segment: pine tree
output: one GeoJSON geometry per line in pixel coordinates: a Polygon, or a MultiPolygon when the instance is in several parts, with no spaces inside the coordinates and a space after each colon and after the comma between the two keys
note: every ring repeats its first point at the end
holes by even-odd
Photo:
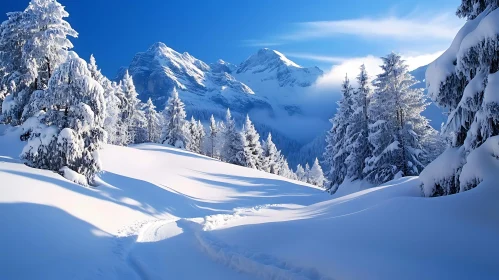
{"type": "Polygon", "coordinates": [[[6,14],[9,18],[0,25],[0,100],[2,103],[0,106],[1,112],[6,117],[4,121],[8,123],[11,122],[13,117],[19,117],[22,112],[22,108],[16,108],[14,93],[19,94],[18,92],[25,87],[29,87],[31,82],[28,75],[22,75],[29,72],[22,62],[23,48],[27,39],[26,32],[28,31],[21,28],[22,21],[24,14],[23,12],[14,12],[6,14]],[[3,106],[3,101],[7,98],[5,106],[3,106]]]}
{"type": "Polygon", "coordinates": [[[92,78],[85,61],[78,58],[73,58],[60,65],[52,75],[45,95],[44,104],[46,111],[38,114],[26,123],[32,132],[28,141],[20,157],[26,160],[28,165],[37,168],[52,170],[63,173],[68,177],[68,170],[83,175],[85,180],[70,178],[82,184],[93,183],[95,176],[101,169],[101,164],[98,159],[98,152],[104,140],[105,133],[102,127],[104,120],[105,103],[102,86],[92,78]]]}
{"type": "Polygon", "coordinates": [[[189,133],[186,126],[186,114],[184,108],[186,107],[179,97],[177,90],[174,88],[172,92],[170,97],[167,102],[167,105],[163,113],[165,120],[165,126],[164,124],[161,140],[162,143],[174,146],[180,148],[185,148],[189,145],[188,141],[189,141],[188,137],[189,133]]]}
{"type": "Polygon", "coordinates": [[[235,122],[231,115],[230,111],[231,110],[227,109],[225,126],[224,133],[224,137],[222,153],[222,159],[227,162],[230,163],[243,166],[247,166],[245,153],[244,146],[244,136],[240,133],[237,130],[235,122]]]}
{"type": "MultiPolygon", "coordinates": [[[[437,167],[430,165],[421,175],[423,191],[426,196],[437,196],[453,194],[476,187],[483,179],[483,173],[475,173],[481,169],[477,161],[470,163],[470,156],[485,143],[495,136],[499,135],[499,104],[497,100],[498,66],[499,56],[497,49],[499,34],[489,28],[489,24],[497,19],[498,2],[494,0],[463,0],[457,11],[459,17],[467,18],[469,20],[458,33],[452,47],[428,67],[426,74],[426,80],[428,88],[428,94],[435,103],[449,112],[447,122],[443,129],[443,133],[450,138],[451,146],[442,156],[437,159],[437,167]],[[436,167],[442,170],[437,176],[433,171],[436,167]],[[463,172],[469,174],[463,177],[463,172]]],[[[493,155],[495,151],[482,151],[483,154],[493,155]]]]}
{"type": "Polygon", "coordinates": [[[358,89],[352,93],[352,115],[348,117],[348,125],[345,134],[345,144],[348,155],[345,161],[347,168],[347,172],[346,176],[351,180],[363,179],[363,171],[365,167],[365,161],[370,155],[370,147],[368,139],[369,132],[368,121],[368,105],[370,92],[368,76],[364,65],[361,65],[360,69],[360,73],[357,77],[358,89]]]}
{"type": "Polygon", "coordinates": [[[299,164],[298,163],[296,170],[296,174],[297,180],[302,181],[306,180],[305,179],[305,174],[306,176],[304,168],[299,164]]]}
{"type": "Polygon", "coordinates": [[[491,10],[493,10],[497,8],[499,4],[498,0],[463,0],[456,13],[460,18],[467,18],[468,20],[472,20],[476,18],[477,16],[488,8],[491,10]]]}
{"type": "Polygon", "coordinates": [[[141,103],[138,98],[138,94],[135,88],[132,77],[129,74],[127,70],[121,82],[122,94],[123,101],[122,108],[122,120],[123,124],[126,128],[127,137],[126,140],[125,145],[141,142],[144,138],[146,127],[146,123],[144,115],[141,111],[141,103]]]}
{"type": "Polygon", "coordinates": [[[254,127],[248,115],[247,114],[244,126],[242,131],[244,148],[244,154],[245,158],[246,166],[255,169],[262,169],[262,149],[260,143],[260,137],[258,133],[254,127]]]}
{"type": "Polygon", "coordinates": [[[371,101],[369,115],[371,119],[369,141],[373,148],[373,155],[368,159],[365,171],[366,177],[370,182],[380,184],[398,177],[417,175],[424,168],[425,150],[422,145],[424,138],[433,135],[433,130],[429,125],[428,120],[420,115],[426,106],[423,90],[411,88],[416,82],[412,76],[408,73],[407,66],[398,54],[392,53],[383,58],[382,72],[375,81],[375,91],[371,101]]]}
{"type": "Polygon", "coordinates": [[[52,74],[57,67],[68,58],[68,52],[73,46],[67,37],[77,37],[77,32],[63,19],[70,16],[56,0],[32,0],[23,12],[11,14],[7,23],[11,28],[3,33],[0,45],[5,46],[5,42],[11,40],[10,47],[15,41],[16,48],[7,54],[10,58],[5,63],[15,62],[4,86],[9,87],[9,96],[5,98],[2,108],[4,114],[8,122],[19,123],[37,112],[38,103],[43,96],[43,92],[36,92],[35,100],[31,101],[32,93],[38,90],[45,90],[52,74]],[[24,109],[30,102],[31,104],[27,110],[24,109]]]}
{"type": "Polygon", "coordinates": [[[338,109],[335,115],[331,121],[333,126],[326,136],[326,149],[323,155],[324,163],[329,169],[327,173],[329,184],[325,187],[329,192],[334,193],[347,176],[347,167],[345,162],[348,157],[346,133],[349,124],[349,120],[353,113],[353,103],[352,98],[353,90],[350,84],[348,77],[346,77],[342,85],[342,98],[338,103],[338,109]]]}
{"type": "Polygon", "coordinates": [[[117,99],[117,109],[118,113],[115,126],[116,128],[113,135],[112,140],[112,144],[124,146],[129,144],[130,140],[129,131],[129,120],[128,101],[125,96],[121,82],[119,84],[113,81],[112,86],[114,90],[114,95],[117,99]]]}
{"type": "Polygon", "coordinates": [[[205,129],[203,125],[199,119],[197,122],[197,130],[198,140],[196,144],[197,146],[197,150],[200,152],[198,153],[203,153],[203,145],[205,141],[206,137],[206,134],[205,129]]]}
{"type": "Polygon", "coordinates": [[[91,73],[91,77],[99,83],[103,87],[104,91],[104,95],[106,107],[104,123],[104,128],[107,134],[107,141],[105,142],[112,144],[123,145],[124,141],[120,141],[118,137],[120,133],[118,132],[123,128],[120,127],[121,109],[120,110],[121,103],[120,99],[116,95],[116,89],[117,85],[113,85],[111,81],[103,75],[97,65],[96,60],[92,54],[89,61],[88,65],[88,69],[91,73]]]}
{"type": "Polygon", "coordinates": [[[217,135],[219,132],[218,128],[213,115],[211,115],[210,120],[210,131],[208,139],[209,139],[209,155],[213,158],[217,157],[216,156],[215,149],[216,145],[217,135]]]}
{"type": "Polygon", "coordinates": [[[151,99],[150,97],[144,107],[144,109],[145,117],[147,121],[147,141],[150,142],[158,142],[161,135],[161,117],[159,113],[155,110],[156,108],[151,99]]]}
{"type": "Polygon", "coordinates": [[[278,174],[279,172],[280,164],[279,166],[279,161],[281,154],[281,153],[273,142],[271,133],[269,133],[267,139],[263,142],[262,147],[262,154],[263,158],[262,163],[262,170],[274,174],[278,174]]]}
{"type": "Polygon", "coordinates": [[[310,167],[308,163],[306,163],[305,166],[305,176],[304,174],[303,179],[302,181],[308,183],[310,183],[310,167]]]}
{"type": "Polygon", "coordinates": [[[316,158],[312,167],[310,170],[309,175],[309,182],[314,185],[321,187],[324,187],[324,182],[325,180],[322,169],[317,158],[316,158]]]}
{"type": "Polygon", "coordinates": [[[188,122],[187,126],[189,134],[189,138],[187,150],[197,153],[201,153],[200,146],[200,142],[202,141],[200,133],[198,126],[198,122],[195,120],[193,116],[191,116],[191,118],[190,122],[188,122]]]}

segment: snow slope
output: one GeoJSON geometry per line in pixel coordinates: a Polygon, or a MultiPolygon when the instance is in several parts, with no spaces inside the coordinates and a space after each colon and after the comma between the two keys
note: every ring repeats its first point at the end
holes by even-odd
{"type": "Polygon", "coordinates": [[[145,144],[130,148],[107,145],[100,155],[106,171],[101,175],[101,185],[96,188],[87,188],[76,185],[51,172],[26,167],[16,159],[23,145],[18,140],[18,133],[0,126],[0,151],[0,279],[472,279],[499,279],[499,189],[492,183],[483,184],[472,190],[458,195],[436,198],[421,198],[418,177],[407,178],[341,197],[331,197],[316,188],[259,171],[222,163],[202,156],[156,144],[145,144]]]}

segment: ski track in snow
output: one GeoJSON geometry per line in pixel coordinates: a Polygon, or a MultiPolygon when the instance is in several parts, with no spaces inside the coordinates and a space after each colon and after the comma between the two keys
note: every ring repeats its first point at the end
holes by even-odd
{"type": "Polygon", "coordinates": [[[162,240],[171,237],[162,232],[162,227],[174,223],[184,231],[180,234],[190,235],[196,242],[198,249],[212,260],[236,271],[255,276],[260,279],[269,279],[278,280],[282,279],[305,280],[325,280],[332,279],[320,274],[315,268],[305,268],[280,260],[273,256],[258,252],[254,252],[237,247],[231,246],[211,236],[210,231],[223,227],[233,221],[258,212],[263,209],[268,209],[282,206],[278,204],[267,204],[246,208],[233,208],[233,214],[224,214],[210,215],[203,218],[156,220],[150,220],[138,221],[118,231],[116,252],[136,274],[142,280],[164,279],[162,277],[149,270],[145,264],[133,255],[133,247],[140,242],[153,242],[162,240]]]}

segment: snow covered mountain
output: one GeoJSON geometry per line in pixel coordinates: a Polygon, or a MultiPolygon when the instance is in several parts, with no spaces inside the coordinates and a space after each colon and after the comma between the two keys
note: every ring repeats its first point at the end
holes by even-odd
{"type": "MultiPolygon", "coordinates": [[[[181,92],[181,97],[185,103],[188,111],[223,109],[230,107],[232,111],[244,114],[249,113],[252,109],[267,110],[272,115],[276,109],[288,105],[272,102],[269,97],[272,93],[267,90],[270,82],[272,87],[310,87],[323,72],[317,68],[302,68],[277,51],[266,49],[262,49],[238,66],[220,60],[210,65],[192,56],[188,52],[180,53],[168,47],[164,43],[158,42],[151,46],[147,51],[136,54],[131,63],[127,69],[132,76],[136,87],[141,99],[145,100],[150,97],[161,108],[174,86],[181,92]]],[[[124,68],[119,75],[120,78],[124,72],[124,68]]]]}
{"type": "Polygon", "coordinates": [[[229,107],[235,111],[244,112],[256,107],[270,109],[270,105],[264,100],[255,95],[251,88],[235,79],[230,73],[231,65],[221,61],[214,64],[212,69],[209,65],[187,53],[179,53],[162,43],[154,43],[147,51],[136,54],[128,68],[129,72],[132,76],[137,90],[142,100],[152,98],[158,107],[162,108],[171,91],[175,87],[181,92],[181,96],[188,109],[225,109],[229,107]]]}
{"type": "MultiPolygon", "coordinates": [[[[226,108],[230,108],[236,120],[241,124],[245,114],[250,114],[261,136],[272,132],[277,145],[287,154],[298,149],[312,140],[328,126],[327,117],[310,116],[304,102],[306,92],[323,73],[318,67],[303,68],[276,50],[262,49],[238,65],[219,60],[209,65],[187,53],[180,53],[170,48],[163,43],[159,42],[152,45],[147,51],[137,53],[128,67],[119,71],[118,78],[123,77],[125,70],[128,70],[133,79],[140,98],[144,101],[151,98],[158,108],[162,109],[172,89],[176,87],[188,113],[202,120],[207,120],[212,113],[219,119],[224,117],[226,108]]],[[[292,158],[291,163],[295,165],[292,158]]]]}

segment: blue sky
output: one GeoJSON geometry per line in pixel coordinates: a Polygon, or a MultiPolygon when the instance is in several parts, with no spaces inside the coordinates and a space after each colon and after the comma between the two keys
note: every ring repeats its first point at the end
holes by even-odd
{"type": "MultiPolygon", "coordinates": [[[[344,1],[326,0],[312,1],[290,0],[231,0],[196,1],[134,0],[59,0],[70,14],[68,21],[79,33],[79,38],[72,40],[79,55],[85,59],[92,53],[105,74],[113,79],[119,67],[128,65],[135,53],[146,50],[154,42],[161,41],[180,52],[186,51],[208,63],[220,58],[233,63],[239,63],[262,47],[275,48],[303,66],[318,66],[330,74],[329,80],[343,77],[344,73],[364,62],[375,72],[374,66],[380,62],[376,58],[393,50],[402,53],[412,66],[428,62],[447,47],[463,22],[453,15],[461,0],[414,0],[410,1],[388,0],[352,0],[344,1]]],[[[3,21],[6,12],[25,9],[29,0],[3,0],[0,9],[3,21]]]]}

